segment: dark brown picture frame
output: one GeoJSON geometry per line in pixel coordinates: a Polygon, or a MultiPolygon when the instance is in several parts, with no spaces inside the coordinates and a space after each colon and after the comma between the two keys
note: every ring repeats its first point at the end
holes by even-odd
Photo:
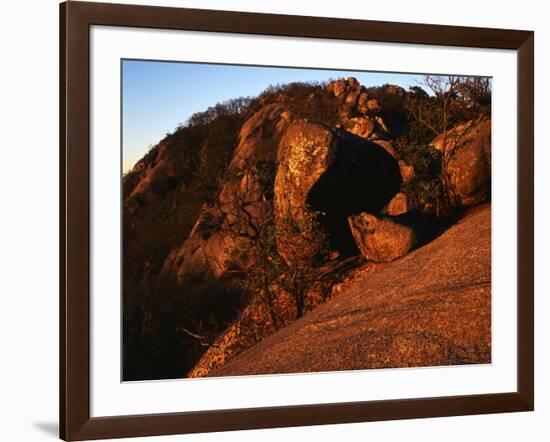
{"type": "Polygon", "coordinates": [[[60,436],[66,440],[110,438],[343,423],[475,414],[526,411],[534,410],[534,278],[533,274],[534,246],[534,189],[533,169],[534,147],[534,32],[528,31],[477,28],[279,15],[69,1],[60,5],[60,436]],[[518,242],[517,331],[517,392],[445,397],[224,410],[90,418],[90,214],[89,73],[90,25],[134,27],[353,40],[395,43],[407,43],[516,50],[518,55],[518,152],[518,187],[517,238],[518,242]]]}

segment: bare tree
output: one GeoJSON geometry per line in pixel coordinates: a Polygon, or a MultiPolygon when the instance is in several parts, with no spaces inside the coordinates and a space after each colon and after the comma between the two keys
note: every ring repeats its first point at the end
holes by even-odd
{"type": "Polygon", "coordinates": [[[460,139],[468,129],[468,124],[460,130],[456,127],[452,128],[456,121],[457,114],[464,112],[465,102],[459,92],[467,78],[458,76],[439,76],[425,75],[422,84],[432,95],[417,93],[409,97],[407,104],[408,109],[414,120],[429,129],[435,137],[439,137],[438,147],[441,152],[441,172],[443,192],[449,206],[458,206],[458,200],[449,176],[449,162],[460,139]]]}
{"type": "Polygon", "coordinates": [[[424,89],[413,88],[407,102],[407,107],[414,120],[430,130],[435,137],[440,137],[440,148],[442,152],[442,168],[446,186],[450,185],[448,181],[448,163],[453,154],[460,139],[473,127],[475,122],[490,114],[491,94],[491,79],[484,77],[440,76],[426,75],[420,85],[430,92],[431,96],[425,93],[424,89]],[[466,123],[457,131],[457,122],[469,120],[470,124],[466,123]]]}
{"type": "Polygon", "coordinates": [[[287,243],[285,257],[287,268],[283,280],[285,287],[294,297],[297,311],[298,319],[305,313],[307,289],[311,287],[318,277],[317,260],[327,253],[327,236],[318,221],[319,213],[312,210],[307,206],[298,208],[294,207],[293,214],[286,214],[277,219],[277,236],[279,240],[283,239],[287,243]],[[294,240],[299,236],[299,241],[294,240]]]}
{"type": "Polygon", "coordinates": [[[470,112],[470,118],[474,119],[480,117],[490,114],[491,94],[491,79],[486,77],[464,77],[461,82],[456,86],[457,94],[464,104],[464,107],[470,112]]]}
{"type": "Polygon", "coordinates": [[[228,201],[223,209],[225,216],[220,232],[228,237],[234,244],[230,271],[241,276],[245,288],[265,302],[274,325],[278,327],[280,322],[274,303],[276,296],[274,285],[280,275],[282,262],[276,250],[274,221],[272,204],[266,200],[257,169],[253,169],[243,176],[239,183],[235,183],[234,188],[228,201]]]}
{"type": "Polygon", "coordinates": [[[269,198],[273,183],[272,176],[262,177],[262,169],[254,166],[251,171],[242,177],[239,183],[239,188],[232,191],[224,210],[226,214],[220,231],[236,242],[232,257],[232,272],[239,274],[242,278],[246,288],[265,302],[275,326],[279,327],[281,323],[280,312],[277,308],[276,301],[281,289],[285,290],[294,298],[296,309],[296,316],[301,318],[306,307],[306,290],[315,280],[317,270],[315,265],[319,250],[319,239],[324,235],[318,227],[316,214],[310,210],[301,210],[302,217],[279,217],[275,223],[272,202],[269,198]],[[301,246],[295,246],[296,254],[289,260],[284,260],[278,252],[277,238],[285,237],[290,238],[298,233],[302,237],[311,237],[311,241],[307,241],[301,246]]]}

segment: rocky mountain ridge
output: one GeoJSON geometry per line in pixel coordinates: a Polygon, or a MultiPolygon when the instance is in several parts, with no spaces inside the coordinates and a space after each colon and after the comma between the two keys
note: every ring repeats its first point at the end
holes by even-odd
{"type": "MultiPolygon", "coordinates": [[[[434,204],[416,196],[424,178],[402,144],[409,122],[406,107],[408,92],[398,86],[388,85],[369,91],[352,77],[317,86],[306,85],[285,87],[239,105],[236,110],[214,109],[205,121],[176,131],[152,149],[124,178],[124,208],[125,274],[125,306],[136,315],[128,318],[128,328],[137,326],[136,343],[153,330],[168,327],[142,312],[151,308],[165,308],[163,296],[189,310],[181,314],[193,328],[174,317],[174,326],[189,352],[181,376],[209,376],[242,352],[289,325],[328,300],[341,280],[363,259],[372,262],[389,262],[400,258],[433,237],[433,226],[424,213],[434,204]],[[238,285],[245,295],[220,298],[220,289],[192,301],[188,293],[197,278],[204,284],[204,274],[212,274],[213,286],[227,283],[231,294],[238,285]],[[191,319],[192,302],[204,308],[191,319]],[[210,313],[225,307],[228,312],[210,313]],[[216,331],[207,333],[210,323],[216,331]]],[[[464,206],[482,203],[490,199],[490,118],[463,123],[447,136],[431,141],[433,151],[444,150],[450,143],[455,151],[449,169],[456,196],[464,206]]]]}

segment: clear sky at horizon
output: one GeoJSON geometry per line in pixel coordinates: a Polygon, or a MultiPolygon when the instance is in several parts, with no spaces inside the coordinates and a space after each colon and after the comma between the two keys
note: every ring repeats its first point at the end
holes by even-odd
{"type": "Polygon", "coordinates": [[[282,84],[298,81],[315,81],[322,82],[343,77],[355,76],[365,87],[382,85],[386,83],[399,85],[406,89],[419,83],[423,75],[312,69],[264,67],[133,60],[124,60],[122,67],[123,170],[127,172],[147,151],[149,146],[157,144],[166,134],[172,131],[196,112],[203,111],[217,103],[241,96],[256,96],[271,85],[282,84]]]}

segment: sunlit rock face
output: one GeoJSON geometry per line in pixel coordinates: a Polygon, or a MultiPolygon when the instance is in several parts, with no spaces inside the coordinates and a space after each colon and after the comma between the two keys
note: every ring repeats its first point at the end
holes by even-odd
{"type": "Polygon", "coordinates": [[[453,191],[461,204],[465,206],[477,205],[490,199],[491,189],[491,119],[485,119],[477,122],[469,121],[448,131],[445,135],[441,134],[432,141],[431,146],[441,151],[445,151],[449,154],[448,172],[453,191]]]}
{"type": "Polygon", "coordinates": [[[358,215],[351,215],[348,220],[353,235],[361,253],[367,260],[377,262],[389,262],[401,257],[408,253],[413,247],[415,243],[415,237],[414,230],[410,227],[402,225],[389,218],[380,218],[364,212],[358,215]]]}
{"type": "MultiPolygon", "coordinates": [[[[331,130],[321,125],[301,122],[291,125],[285,133],[279,146],[277,175],[275,179],[274,196],[275,221],[280,224],[293,219],[299,226],[305,210],[310,210],[319,214],[319,222],[328,234],[329,247],[345,254],[357,253],[357,249],[347,222],[347,216],[365,211],[378,213],[398,191],[402,181],[397,161],[379,145],[339,129],[331,130]]],[[[301,252],[312,247],[311,242],[316,240],[316,235],[312,233],[306,234],[298,228],[296,232],[278,238],[278,245],[281,255],[289,262],[299,256],[301,252]]]]}

